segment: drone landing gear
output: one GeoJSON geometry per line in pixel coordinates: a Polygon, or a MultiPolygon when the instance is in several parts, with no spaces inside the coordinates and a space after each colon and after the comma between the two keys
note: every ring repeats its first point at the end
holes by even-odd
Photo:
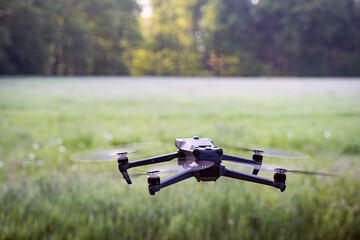
{"type": "Polygon", "coordinates": [[[159,176],[157,171],[148,173],[148,186],[150,195],[155,195],[156,192],[160,191],[160,189],[176,183],[184,180],[189,178],[193,176],[193,173],[191,169],[187,169],[187,170],[182,171],[162,181],[160,181],[160,176],[159,176]]]}
{"type": "Polygon", "coordinates": [[[118,168],[123,177],[126,181],[128,184],[132,184],[130,177],[127,171],[128,165],[128,161],[127,152],[122,152],[124,153],[117,153],[118,155],[118,168]]]}
{"type": "Polygon", "coordinates": [[[252,160],[253,159],[255,164],[259,165],[259,167],[257,168],[254,167],[254,169],[252,173],[253,175],[257,175],[259,171],[262,164],[263,156],[261,152],[262,151],[255,150],[253,154],[252,160]]]}

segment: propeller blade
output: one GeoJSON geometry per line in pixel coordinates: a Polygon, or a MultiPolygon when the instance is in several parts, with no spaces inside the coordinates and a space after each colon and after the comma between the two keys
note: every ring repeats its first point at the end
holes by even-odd
{"type": "Polygon", "coordinates": [[[177,169],[173,168],[175,169],[166,169],[156,170],[152,170],[144,172],[135,172],[129,174],[132,176],[136,176],[134,177],[140,176],[147,175],[151,173],[176,173],[180,171],[181,171],[181,169],[177,169]]]}
{"type": "MultiPolygon", "coordinates": [[[[264,149],[259,152],[263,154],[262,155],[270,157],[285,158],[294,158],[299,159],[308,158],[309,156],[295,151],[291,151],[275,149],[264,149]]],[[[257,150],[256,149],[252,151],[255,152],[259,150],[257,150]]]]}
{"type": "Polygon", "coordinates": [[[251,149],[251,148],[244,147],[233,145],[229,145],[225,144],[224,146],[242,151],[251,152],[259,154],[264,156],[282,158],[296,158],[300,159],[304,158],[308,158],[309,156],[305,154],[299,152],[293,151],[284,150],[267,148],[255,148],[251,149]]]}
{"type": "Polygon", "coordinates": [[[78,162],[101,162],[118,161],[116,155],[118,156],[121,154],[134,154],[142,153],[147,154],[157,149],[161,150],[163,145],[157,142],[146,142],[142,143],[136,143],[120,145],[107,148],[93,149],[87,150],[73,154],[70,158],[70,160],[78,162]]]}
{"type": "Polygon", "coordinates": [[[263,168],[267,167],[259,164],[244,163],[236,162],[231,160],[223,159],[222,161],[228,162],[232,164],[239,165],[237,166],[245,167],[258,170],[265,170],[260,168],[263,167],[263,168]]]}
{"type": "Polygon", "coordinates": [[[80,152],[73,154],[70,158],[70,160],[78,162],[105,162],[116,161],[117,159],[116,155],[120,157],[120,154],[126,154],[135,152],[134,150],[126,149],[122,149],[121,147],[117,148],[115,147],[116,148],[102,149],[96,149],[80,152]]]}
{"type": "MultiPolygon", "coordinates": [[[[272,167],[264,165],[256,164],[245,164],[228,161],[229,162],[245,167],[251,168],[262,171],[274,172],[278,172],[289,173],[287,172],[298,174],[316,175],[327,176],[338,176],[335,174],[323,172],[309,171],[301,170],[289,169],[278,167],[272,167]]],[[[222,161],[226,161],[228,160],[224,160],[222,161]]]]}
{"type": "Polygon", "coordinates": [[[135,152],[135,150],[129,152],[128,151],[120,152],[115,152],[110,154],[110,156],[114,156],[118,155],[116,156],[127,155],[135,152]]]}
{"type": "Polygon", "coordinates": [[[132,176],[140,176],[147,175],[150,173],[176,173],[181,171],[185,169],[191,169],[194,171],[198,171],[203,170],[210,167],[214,165],[214,162],[210,161],[195,161],[197,162],[193,162],[184,166],[180,166],[176,165],[177,166],[172,165],[168,166],[160,166],[155,169],[151,169],[147,171],[141,172],[135,172],[129,174],[132,176]]]}
{"type": "Polygon", "coordinates": [[[310,171],[296,170],[287,170],[285,171],[297,174],[301,174],[316,175],[326,176],[330,176],[334,177],[339,175],[336,174],[329,173],[323,172],[314,172],[310,171]]]}

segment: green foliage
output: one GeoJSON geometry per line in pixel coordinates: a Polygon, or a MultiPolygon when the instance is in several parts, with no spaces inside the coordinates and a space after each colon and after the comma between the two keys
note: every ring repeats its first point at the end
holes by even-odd
{"type": "MultiPolygon", "coordinates": [[[[264,71],[254,70],[251,74],[260,75],[264,74],[277,75],[322,75],[358,75],[360,65],[349,58],[345,60],[341,56],[355,56],[359,54],[359,30],[356,26],[359,3],[354,1],[332,1],[318,0],[314,1],[286,0],[275,1],[261,0],[255,5],[248,1],[236,1],[228,0],[224,1],[210,0],[204,11],[204,31],[207,36],[207,49],[217,58],[223,59],[222,55],[231,56],[241,56],[244,52],[251,57],[237,63],[238,69],[244,69],[243,62],[266,65],[268,69],[264,71]],[[350,50],[352,54],[348,55],[350,50]],[[352,65],[347,68],[348,64],[352,65]]],[[[226,63],[222,68],[227,72],[226,63]]],[[[221,71],[217,71],[216,75],[222,75],[221,71]]]]}
{"type": "Polygon", "coordinates": [[[9,4],[9,8],[6,9],[1,24],[2,33],[4,34],[0,43],[2,48],[2,56],[0,59],[0,73],[16,73],[20,74],[33,73],[38,73],[43,69],[48,56],[47,53],[46,43],[42,35],[43,21],[41,18],[41,10],[33,7],[25,1],[11,1],[9,4]]]}
{"type": "Polygon", "coordinates": [[[97,75],[175,75],[179,76],[200,75],[229,76],[360,76],[360,65],[358,59],[360,52],[360,2],[356,0],[275,0],[193,0],[149,1],[153,16],[146,19],[140,18],[141,8],[135,0],[67,0],[51,2],[44,0],[3,0],[0,4],[0,74],[97,75]]]}
{"type": "Polygon", "coordinates": [[[198,6],[197,0],[185,1],[178,0],[174,1],[156,1],[152,1],[153,9],[153,17],[148,23],[145,33],[146,38],[142,48],[135,51],[133,58],[133,69],[132,73],[135,75],[198,75],[197,71],[201,70],[201,59],[200,54],[196,50],[195,34],[197,25],[196,13],[198,6]]]}
{"type": "MultiPolygon", "coordinates": [[[[355,11],[360,7],[358,2],[350,1],[326,1],[322,0],[314,1],[302,1],[298,0],[286,1],[272,1],[262,0],[255,9],[256,31],[259,34],[263,44],[258,44],[260,50],[257,54],[260,59],[266,60],[272,74],[299,75],[313,76],[320,75],[358,75],[348,71],[339,71],[344,62],[339,59],[339,55],[353,51],[354,55],[358,54],[359,49],[359,45],[353,41],[359,37],[359,29],[355,27],[356,23],[355,11]]],[[[352,61],[352,69],[357,72],[360,66],[356,63],[352,61]]],[[[350,61],[346,61],[345,65],[350,63],[350,61]]]]}
{"type": "Polygon", "coordinates": [[[93,74],[129,74],[127,61],[131,54],[131,50],[141,38],[135,12],[139,10],[137,4],[132,0],[119,1],[113,0],[106,0],[102,1],[92,0],[79,1],[71,0],[51,2],[44,0],[28,1],[21,0],[17,1],[9,1],[1,5],[0,30],[4,34],[0,41],[1,46],[0,57],[1,64],[0,73],[33,74],[52,74],[56,75],[93,74]]]}
{"type": "Polygon", "coordinates": [[[176,51],[169,49],[163,49],[155,52],[151,51],[142,48],[137,50],[133,54],[133,69],[132,74],[137,75],[159,75],[163,76],[170,75],[199,75],[197,70],[201,69],[200,63],[200,59],[199,54],[194,53],[190,52],[186,53],[180,53],[176,51]]]}

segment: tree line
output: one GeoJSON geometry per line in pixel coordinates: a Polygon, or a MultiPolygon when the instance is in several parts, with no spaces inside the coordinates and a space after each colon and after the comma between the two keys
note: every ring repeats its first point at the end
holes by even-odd
{"type": "Polygon", "coordinates": [[[141,8],[135,0],[0,0],[0,74],[88,75],[132,75],[225,76],[360,76],[360,0],[185,0],[151,0],[152,16],[144,19],[140,17],[141,8]]]}

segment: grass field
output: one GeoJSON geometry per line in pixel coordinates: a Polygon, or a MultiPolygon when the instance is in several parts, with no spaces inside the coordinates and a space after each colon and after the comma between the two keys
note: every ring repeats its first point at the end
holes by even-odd
{"type": "MultiPolygon", "coordinates": [[[[155,78],[6,78],[0,79],[0,239],[360,239],[360,81],[356,79],[307,79],[155,78]],[[252,157],[227,146],[235,144],[296,150],[310,155],[309,159],[285,159],[267,158],[263,161],[272,165],[294,166],[300,169],[337,173],[337,177],[308,176],[288,174],[286,191],[281,193],[278,189],[221,177],[217,182],[198,182],[193,178],[162,190],[152,197],[148,194],[146,177],[135,178],[132,185],[127,185],[117,173],[117,162],[101,163],[80,163],[69,160],[70,156],[80,151],[97,148],[106,148],[134,142],[157,142],[157,148],[151,148],[136,155],[129,160],[175,151],[174,138],[187,138],[196,135],[210,138],[227,153],[248,157],[252,157]]],[[[261,176],[272,177],[268,172],[261,176]]]]}

